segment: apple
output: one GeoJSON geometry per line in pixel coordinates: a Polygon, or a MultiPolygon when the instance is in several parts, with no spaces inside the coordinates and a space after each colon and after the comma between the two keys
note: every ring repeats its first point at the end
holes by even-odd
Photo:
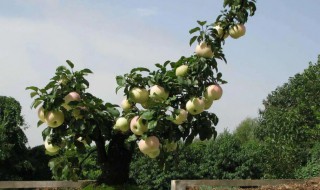
{"type": "Polygon", "coordinates": [[[155,158],[159,156],[160,154],[160,149],[155,149],[157,150],[152,151],[147,154],[149,157],[150,158],[154,159],[155,158]]]}
{"type": "Polygon", "coordinates": [[[81,99],[79,94],[76,92],[71,92],[64,97],[64,102],[62,106],[67,110],[69,110],[67,111],[71,110],[71,106],[69,104],[68,106],[69,102],[74,101],[80,101],[80,99],[81,99]]]}
{"type": "Polygon", "coordinates": [[[208,46],[206,42],[201,42],[201,43],[197,45],[195,51],[196,55],[200,56],[201,57],[208,58],[212,58],[214,54],[212,51],[210,46],[208,46]]]}
{"type": "Polygon", "coordinates": [[[204,97],[209,100],[216,100],[220,99],[223,93],[223,91],[221,87],[219,86],[221,85],[216,84],[215,85],[211,85],[207,87],[205,92],[204,93],[204,97]]]}
{"type": "Polygon", "coordinates": [[[192,115],[196,115],[199,114],[204,111],[205,105],[205,104],[204,100],[203,100],[199,98],[193,98],[186,103],[186,108],[188,112],[192,115]]]}
{"type": "Polygon", "coordinates": [[[122,100],[121,105],[120,105],[122,109],[126,112],[130,110],[132,106],[128,100],[127,99],[123,99],[125,100],[122,100]]]}
{"type": "Polygon", "coordinates": [[[149,97],[154,100],[157,101],[163,101],[167,99],[169,95],[169,93],[162,87],[158,85],[155,85],[151,87],[150,90],[150,95],[149,97]]]}
{"type": "Polygon", "coordinates": [[[142,153],[147,154],[156,150],[159,149],[160,145],[159,139],[155,136],[149,136],[151,137],[147,137],[145,140],[141,139],[138,144],[139,149],[142,153]]]}
{"type": "Polygon", "coordinates": [[[212,99],[204,98],[203,99],[205,103],[205,108],[203,109],[207,110],[212,106],[213,102],[213,100],[212,99]]]}
{"type": "Polygon", "coordinates": [[[147,131],[148,130],[147,125],[147,123],[143,119],[138,116],[133,117],[130,123],[130,128],[132,132],[136,135],[141,135],[147,131]]]}
{"type": "Polygon", "coordinates": [[[173,141],[171,142],[166,142],[164,146],[164,148],[167,152],[171,152],[176,150],[177,148],[177,143],[173,141]]]}
{"type": "Polygon", "coordinates": [[[149,94],[147,90],[143,88],[134,87],[130,92],[130,98],[136,103],[141,103],[139,104],[146,102],[148,100],[149,96],[149,94]]]}
{"type": "Polygon", "coordinates": [[[178,67],[175,72],[176,76],[178,76],[182,77],[186,75],[188,70],[188,66],[186,65],[182,65],[178,67]]]}
{"type": "Polygon", "coordinates": [[[246,31],[246,29],[244,25],[242,24],[238,24],[234,26],[229,29],[229,33],[232,38],[236,39],[244,35],[245,35],[246,31]]]}
{"type": "Polygon", "coordinates": [[[213,27],[217,32],[218,37],[221,38],[225,39],[230,35],[226,32],[224,32],[223,27],[219,26],[221,25],[217,25],[213,27]]]}
{"type": "Polygon", "coordinates": [[[43,123],[47,122],[45,120],[45,116],[44,111],[45,111],[43,107],[40,107],[38,110],[38,117],[43,123]]]}
{"type": "Polygon", "coordinates": [[[45,149],[50,153],[55,153],[59,151],[60,147],[58,146],[53,145],[50,141],[50,143],[48,142],[49,140],[48,136],[45,140],[44,145],[45,145],[45,149]]]}
{"type": "Polygon", "coordinates": [[[49,111],[46,115],[45,120],[48,126],[54,128],[59,127],[62,123],[63,125],[64,119],[64,113],[63,115],[62,111],[56,110],[54,111],[49,111]]]}
{"type": "Polygon", "coordinates": [[[129,130],[129,124],[128,120],[124,117],[119,117],[116,121],[115,126],[114,124],[114,129],[119,130],[123,132],[125,132],[129,130]]]}
{"type": "Polygon", "coordinates": [[[172,122],[178,125],[179,125],[186,121],[187,120],[188,112],[186,110],[182,109],[178,109],[177,112],[180,114],[176,115],[175,116],[174,120],[172,120],[172,122]]]}

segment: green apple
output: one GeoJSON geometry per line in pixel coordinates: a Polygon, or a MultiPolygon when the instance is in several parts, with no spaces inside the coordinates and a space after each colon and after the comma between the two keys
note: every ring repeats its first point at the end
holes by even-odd
{"type": "Polygon", "coordinates": [[[123,99],[125,100],[122,100],[121,105],[120,105],[122,109],[126,112],[130,110],[132,106],[128,100],[127,99],[123,99]]]}
{"type": "Polygon", "coordinates": [[[238,24],[234,26],[229,29],[229,33],[232,38],[236,39],[244,35],[245,35],[246,31],[246,29],[244,25],[242,24],[238,24]]]}
{"type": "Polygon", "coordinates": [[[178,125],[182,124],[183,123],[187,120],[188,112],[186,110],[182,109],[178,109],[177,111],[174,111],[179,114],[175,115],[174,120],[172,120],[172,122],[178,125]]]}
{"type": "Polygon", "coordinates": [[[188,70],[188,66],[186,65],[182,65],[178,67],[175,72],[176,76],[178,76],[182,77],[186,75],[188,70]]]}
{"type": "Polygon", "coordinates": [[[147,90],[143,88],[134,87],[130,92],[130,94],[129,95],[133,102],[134,101],[136,103],[141,103],[139,104],[146,102],[148,100],[149,96],[149,94],[147,90]]]}
{"type": "Polygon", "coordinates": [[[38,117],[43,123],[47,122],[45,120],[45,112],[44,114],[45,111],[43,107],[40,107],[38,110],[38,117]]]}
{"type": "Polygon", "coordinates": [[[132,132],[136,135],[141,135],[145,133],[146,131],[147,133],[148,127],[147,129],[147,124],[144,119],[140,118],[139,116],[135,116],[134,119],[133,117],[130,123],[130,128],[132,132]]]}
{"type": "Polygon", "coordinates": [[[203,99],[205,103],[205,108],[203,109],[207,110],[212,106],[213,102],[213,100],[211,99],[203,98],[203,99]]]}
{"type": "Polygon", "coordinates": [[[148,157],[153,159],[159,156],[160,154],[160,149],[155,149],[157,150],[152,151],[147,154],[148,156],[148,157]]]}
{"type": "Polygon", "coordinates": [[[138,146],[140,151],[145,154],[149,154],[149,153],[154,151],[158,149],[159,149],[160,145],[159,139],[155,136],[151,136],[147,137],[145,140],[141,139],[138,143],[138,146]]]}
{"type": "Polygon", "coordinates": [[[223,91],[220,85],[216,84],[212,85],[211,85],[207,87],[204,93],[204,97],[209,100],[216,100],[220,99],[223,93],[223,91]]]}
{"type": "Polygon", "coordinates": [[[59,110],[54,110],[56,111],[49,111],[46,115],[45,120],[48,126],[54,128],[58,127],[63,124],[64,120],[64,116],[63,112],[59,110]]]}
{"type": "Polygon", "coordinates": [[[50,153],[55,153],[59,151],[60,147],[58,146],[53,145],[51,142],[48,142],[49,140],[48,136],[45,140],[44,145],[45,145],[45,149],[50,153]]]}
{"type": "Polygon", "coordinates": [[[155,101],[163,101],[165,100],[169,97],[169,93],[162,87],[158,85],[155,85],[150,88],[150,93],[149,97],[155,101]]]}
{"type": "Polygon", "coordinates": [[[189,100],[186,104],[186,108],[188,112],[192,115],[196,115],[199,114],[204,111],[205,105],[205,104],[204,100],[203,100],[199,98],[193,98],[189,100]]]}
{"type": "Polygon", "coordinates": [[[217,25],[213,27],[217,32],[217,34],[219,37],[220,38],[226,39],[229,35],[226,31],[225,33],[223,29],[220,25],[217,25]]]}
{"type": "Polygon", "coordinates": [[[115,126],[114,124],[114,129],[119,130],[123,132],[125,132],[129,130],[129,124],[128,120],[124,117],[119,117],[116,121],[115,126]]]}
{"type": "Polygon", "coordinates": [[[212,58],[214,54],[211,49],[211,46],[207,45],[207,43],[205,42],[201,42],[201,43],[197,45],[195,51],[196,55],[200,56],[201,57],[208,58],[212,58]]]}
{"type": "Polygon", "coordinates": [[[70,109],[71,111],[71,107],[72,106],[68,105],[71,101],[80,101],[81,97],[80,96],[77,92],[71,92],[65,96],[64,99],[64,103],[62,105],[65,109],[69,111],[70,109]]]}

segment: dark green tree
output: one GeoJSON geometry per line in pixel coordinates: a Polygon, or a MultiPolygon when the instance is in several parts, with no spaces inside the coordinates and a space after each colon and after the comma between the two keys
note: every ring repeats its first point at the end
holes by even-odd
{"type": "Polygon", "coordinates": [[[301,73],[299,73],[289,79],[289,81],[268,95],[266,99],[263,101],[264,109],[260,111],[259,124],[256,131],[256,136],[264,143],[266,159],[266,177],[286,178],[290,177],[294,177],[294,170],[302,165],[306,164],[308,152],[319,139],[320,135],[320,119],[319,115],[320,105],[320,55],[317,63],[310,63],[308,68],[301,73]]]}
{"type": "Polygon", "coordinates": [[[24,120],[21,114],[21,108],[20,103],[11,97],[0,96],[0,180],[21,180],[29,177],[32,170],[32,167],[30,163],[27,159],[28,154],[28,150],[26,146],[27,139],[23,131],[24,124],[24,120]]]}

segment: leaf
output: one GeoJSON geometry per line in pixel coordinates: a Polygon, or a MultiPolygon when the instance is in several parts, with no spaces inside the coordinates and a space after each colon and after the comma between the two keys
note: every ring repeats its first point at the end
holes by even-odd
{"type": "Polygon", "coordinates": [[[131,73],[133,73],[137,71],[144,72],[142,71],[149,72],[150,72],[150,70],[146,68],[142,67],[137,67],[139,68],[135,68],[131,70],[131,73]]]}
{"type": "Polygon", "coordinates": [[[115,93],[116,91],[116,95],[120,89],[124,87],[122,86],[118,86],[116,89],[115,93]]]}
{"type": "Polygon", "coordinates": [[[149,130],[153,130],[157,125],[157,121],[151,120],[153,121],[149,121],[148,124],[148,128],[149,130]]]}
{"type": "Polygon", "coordinates": [[[193,142],[194,136],[195,135],[191,134],[186,138],[185,143],[185,145],[189,145],[193,142]]]}
{"type": "Polygon", "coordinates": [[[43,123],[40,119],[37,123],[37,127],[38,127],[44,123],[44,121],[43,123]]]}
{"type": "Polygon", "coordinates": [[[189,31],[190,35],[191,34],[193,33],[201,30],[200,27],[196,27],[190,30],[189,31]]]}
{"type": "Polygon", "coordinates": [[[31,92],[30,95],[31,99],[32,98],[37,95],[39,94],[36,92],[31,92]]]}
{"type": "Polygon", "coordinates": [[[120,113],[116,108],[112,107],[108,107],[107,110],[113,117],[119,117],[120,113]]]}
{"type": "Polygon", "coordinates": [[[154,111],[148,111],[144,112],[141,116],[141,118],[148,120],[151,120],[153,117],[154,111]]]}
{"type": "Polygon", "coordinates": [[[34,86],[30,86],[25,88],[27,89],[25,90],[29,90],[38,91],[39,88],[34,86]]]}
{"type": "Polygon", "coordinates": [[[93,73],[91,70],[86,68],[86,69],[81,70],[80,72],[85,74],[92,73],[93,73]]]}
{"type": "Polygon", "coordinates": [[[197,21],[197,22],[200,26],[204,26],[207,22],[208,21],[197,21]]]}
{"type": "Polygon", "coordinates": [[[124,86],[126,82],[124,77],[122,76],[116,76],[116,81],[119,86],[123,87],[124,86]]]}
{"type": "Polygon", "coordinates": [[[66,61],[70,68],[74,68],[74,64],[69,60],[66,60],[66,61]]]}
{"type": "Polygon", "coordinates": [[[195,42],[198,37],[199,36],[193,36],[190,40],[189,44],[190,46],[195,42]]]}
{"type": "Polygon", "coordinates": [[[138,140],[137,139],[136,135],[134,134],[132,135],[127,138],[127,142],[130,142],[138,140]]]}

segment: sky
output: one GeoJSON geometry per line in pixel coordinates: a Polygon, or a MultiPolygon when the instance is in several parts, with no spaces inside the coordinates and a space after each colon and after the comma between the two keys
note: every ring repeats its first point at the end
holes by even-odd
{"type": "MultiPolygon", "coordinates": [[[[189,56],[194,54],[195,45],[189,46],[190,35],[188,31],[197,25],[196,20],[206,20],[210,23],[214,22],[222,9],[223,0],[183,0],[167,1],[145,0],[107,0],[72,0],[68,1],[56,0],[1,0],[0,8],[0,96],[10,96],[19,101],[22,107],[22,114],[29,128],[25,130],[28,140],[28,145],[32,147],[42,144],[41,132],[45,126],[36,127],[38,119],[36,110],[30,108],[32,100],[25,88],[29,86],[44,87],[55,72],[56,66],[65,65],[67,58],[75,63],[75,69],[90,68],[95,74],[88,76],[90,87],[89,91],[105,101],[119,104],[123,98],[122,92],[115,94],[116,83],[115,76],[129,72],[132,68],[141,66],[153,69],[155,63],[163,63],[167,60],[177,61],[181,56],[189,56]]],[[[255,118],[262,107],[262,102],[268,94],[287,81],[291,77],[307,68],[310,62],[315,62],[320,51],[320,27],[319,0],[302,1],[298,0],[257,0],[257,8],[256,15],[248,19],[246,35],[238,39],[227,38],[225,43],[224,50],[228,63],[219,62],[218,68],[223,74],[223,79],[229,82],[222,86],[224,93],[222,98],[214,103],[209,111],[214,112],[219,118],[219,123],[216,127],[217,132],[221,132],[225,129],[232,131],[247,117],[255,118]]]]}

